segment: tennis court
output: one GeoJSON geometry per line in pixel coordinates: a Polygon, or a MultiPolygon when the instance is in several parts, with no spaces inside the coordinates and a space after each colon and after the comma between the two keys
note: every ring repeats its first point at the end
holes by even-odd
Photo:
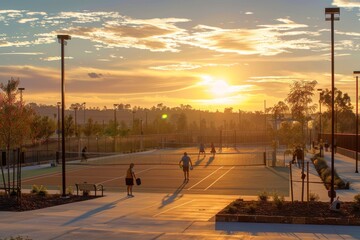
{"type": "MultiPolygon", "coordinates": [[[[142,179],[142,186],[134,186],[134,192],[156,192],[176,194],[191,193],[214,194],[241,195],[258,195],[260,191],[276,192],[283,195],[289,195],[289,189],[288,168],[269,168],[264,165],[263,153],[259,151],[237,151],[226,149],[221,153],[214,156],[210,154],[198,156],[196,149],[184,148],[186,149],[166,150],[154,150],[146,152],[127,154],[101,156],[98,154],[92,157],[90,152],[88,161],[84,163],[77,161],[68,162],[66,168],[66,185],[75,188],[75,183],[79,183],[86,182],[90,183],[103,184],[106,191],[124,192],[125,188],[124,178],[129,163],[134,162],[136,176],[142,179]],[[188,152],[194,165],[194,169],[190,173],[190,182],[183,184],[184,175],[178,165],[184,151],[188,152]]],[[[55,167],[47,167],[29,172],[23,171],[22,187],[30,189],[33,184],[46,186],[49,189],[59,189],[62,184],[61,165],[55,167]]]]}

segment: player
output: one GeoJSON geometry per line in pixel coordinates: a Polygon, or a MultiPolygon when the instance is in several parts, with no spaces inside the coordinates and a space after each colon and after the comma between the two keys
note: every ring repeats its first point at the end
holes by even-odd
{"type": "Polygon", "coordinates": [[[184,174],[184,182],[189,181],[189,169],[192,169],[193,167],[193,165],[191,159],[187,154],[187,152],[184,152],[184,154],[182,158],[179,162],[179,165],[181,169],[182,167],[184,174]]]}

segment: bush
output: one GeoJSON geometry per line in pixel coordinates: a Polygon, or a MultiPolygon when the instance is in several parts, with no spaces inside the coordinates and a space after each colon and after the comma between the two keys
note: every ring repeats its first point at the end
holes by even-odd
{"type": "Polygon", "coordinates": [[[359,205],[360,205],[360,194],[358,194],[354,196],[354,202],[359,205]]]}
{"type": "Polygon", "coordinates": [[[275,192],[274,192],[272,197],[273,197],[274,204],[275,204],[278,209],[281,209],[284,204],[285,199],[284,196],[280,196],[275,192]]]}
{"type": "Polygon", "coordinates": [[[261,192],[260,192],[258,196],[258,200],[261,201],[266,202],[267,201],[269,197],[267,192],[265,191],[261,192]]]}
{"type": "Polygon", "coordinates": [[[39,187],[37,185],[33,185],[31,191],[29,191],[33,194],[38,194],[39,190],[39,187]]]}
{"type": "Polygon", "coordinates": [[[254,204],[250,204],[252,205],[249,205],[245,207],[245,211],[249,214],[255,214],[256,212],[256,205],[254,204]]]}
{"type": "Polygon", "coordinates": [[[352,212],[357,213],[359,213],[360,211],[360,194],[358,194],[354,196],[354,202],[352,206],[352,212]]]}
{"type": "Polygon", "coordinates": [[[320,198],[318,194],[311,192],[310,192],[309,196],[309,200],[313,202],[318,201],[319,201],[320,198]]]}
{"type": "MultiPolygon", "coordinates": [[[[332,184],[330,184],[331,180],[331,168],[328,166],[326,161],[317,154],[312,158],[311,159],[318,173],[325,185],[328,190],[332,184]]],[[[334,170],[334,185],[335,185],[337,189],[349,189],[350,183],[342,180],[334,170]]]]}
{"type": "Polygon", "coordinates": [[[227,212],[231,214],[233,214],[237,212],[237,208],[234,206],[230,205],[227,209],[227,212]]]}
{"type": "Polygon", "coordinates": [[[12,236],[9,238],[3,238],[5,239],[1,238],[0,239],[1,240],[33,240],[31,239],[30,238],[26,236],[26,237],[21,236],[13,237],[12,236]]]}
{"type": "Polygon", "coordinates": [[[71,194],[72,196],[74,192],[72,186],[68,186],[66,190],[66,193],[71,196],[71,194]]]}
{"type": "Polygon", "coordinates": [[[36,194],[40,196],[46,196],[48,193],[46,187],[42,186],[44,185],[36,186],[38,185],[33,185],[32,188],[31,192],[32,194],[36,194]]]}

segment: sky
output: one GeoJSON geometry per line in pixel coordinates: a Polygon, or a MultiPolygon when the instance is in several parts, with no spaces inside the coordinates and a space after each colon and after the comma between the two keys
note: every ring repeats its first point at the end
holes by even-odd
{"type": "MultiPolygon", "coordinates": [[[[195,109],[214,111],[230,107],[247,111],[263,111],[265,101],[268,108],[287,97],[291,82],[301,80],[318,82],[316,88],[331,89],[330,22],[325,20],[325,7],[340,7],[340,20],[335,22],[335,84],[338,89],[349,94],[354,102],[355,96],[355,79],[352,72],[360,69],[360,0],[175,0],[14,0],[2,0],[0,15],[0,82],[5,84],[11,77],[20,79],[20,86],[25,88],[23,98],[26,103],[34,102],[38,104],[54,105],[61,100],[61,74],[60,55],[61,47],[57,39],[57,34],[69,34],[71,38],[65,47],[65,106],[86,102],[86,107],[113,108],[113,104],[128,103],[132,106],[149,107],[162,103],[171,107],[190,104],[195,109]]],[[[313,101],[318,102],[316,94],[313,101]]]]}

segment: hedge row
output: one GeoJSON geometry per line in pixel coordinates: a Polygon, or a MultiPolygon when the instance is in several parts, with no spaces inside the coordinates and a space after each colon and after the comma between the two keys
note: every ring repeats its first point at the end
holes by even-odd
{"type": "MultiPolygon", "coordinates": [[[[327,163],[319,154],[315,154],[311,159],[320,177],[324,183],[324,184],[328,190],[331,188],[331,169],[327,164],[327,163]]],[[[349,189],[350,185],[350,183],[345,181],[341,179],[335,169],[334,174],[334,185],[335,189],[349,189]]]]}

